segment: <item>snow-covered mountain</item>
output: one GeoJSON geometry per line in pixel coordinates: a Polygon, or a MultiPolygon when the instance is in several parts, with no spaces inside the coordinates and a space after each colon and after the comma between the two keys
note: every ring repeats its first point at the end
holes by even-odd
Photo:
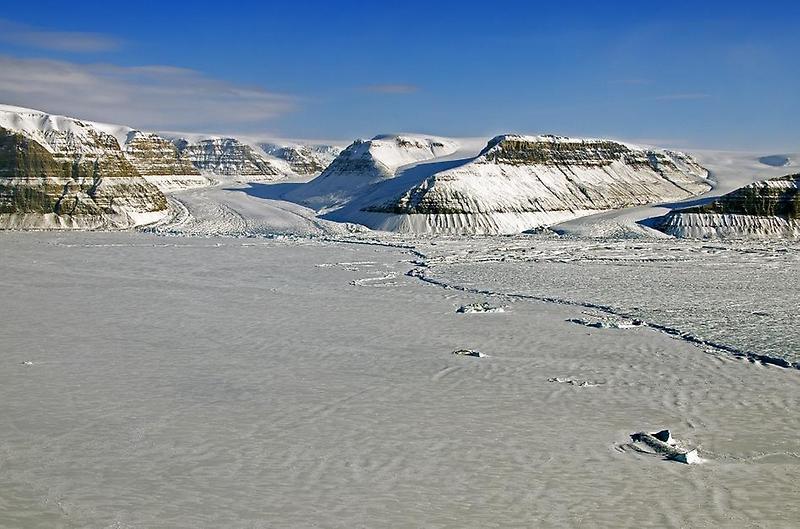
{"type": "Polygon", "coordinates": [[[688,155],[672,151],[645,148],[608,140],[541,136],[502,135],[494,138],[476,155],[461,157],[462,147],[457,140],[398,136],[378,137],[367,142],[359,141],[347,148],[316,180],[286,195],[290,198],[322,210],[338,208],[325,213],[325,219],[362,223],[374,229],[420,233],[486,234],[519,232],[606,210],[683,199],[708,191],[707,171],[688,155]]]}
{"type": "Polygon", "coordinates": [[[458,150],[458,142],[444,138],[413,135],[381,135],[368,140],[357,140],[341,152],[330,164],[321,175],[306,185],[288,194],[285,198],[319,209],[334,208],[345,204],[372,185],[382,181],[394,178],[399,168],[450,154],[458,150]]]}
{"type": "Polygon", "coordinates": [[[700,238],[800,238],[800,174],[793,174],[753,183],[738,189],[704,205],[676,210],[663,217],[651,221],[653,227],[677,237],[700,238]]]}
{"type": "Polygon", "coordinates": [[[313,207],[330,220],[358,223],[375,229],[419,233],[489,234],[518,232],[610,209],[683,199],[709,190],[706,171],[693,158],[678,152],[644,148],[608,140],[576,139],[553,136],[500,135],[489,142],[409,134],[380,136],[354,142],[327,165],[338,149],[328,145],[269,142],[243,138],[192,135],[184,136],[145,132],[123,126],[89,122],[27,109],[0,106],[0,132],[2,136],[0,159],[0,209],[3,225],[13,227],[127,227],[151,222],[166,214],[165,192],[208,184],[207,174],[232,175],[250,181],[306,176],[328,166],[317,178],[288,192],[284,198],[313,207]]]}
{"type": "Polygon", "coordinates": [[[48,114],[34,110],[1,105],[0,110],[0,228],[49,229],[72,229],[125,228],[156,221],[166,214],[167,200],[157,187],[146,181],[121,147],[132,130],[126,127],[101,124],[48,114]]]}

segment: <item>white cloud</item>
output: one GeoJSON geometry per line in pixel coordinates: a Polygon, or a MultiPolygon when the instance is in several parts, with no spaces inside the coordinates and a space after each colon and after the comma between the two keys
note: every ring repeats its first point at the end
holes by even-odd
{"type": "Polygon", "coordinates": [[[293,110],[298,102],[295,97],[275,93],[256,87],[242,86],[210,77],[200,72],[188,69],[162,65],[126,67],[108,64],[85,64],[43,59],[24,59],[0,55],[0,103],[22,106],[92,120],[129,125],[143,129],[182,128],[187,130],[212,128],[219,130],[245,125],[257,125],[293,110]]]}
{"type": "Polygon", "coordinates": [[[0,41],[18,46],[29,47],[51,50],[83,53],[108,51],[116,49],[122,44],[118,39],[107,35],[87,32],[55,31],[29,26],[4,19],[0,19],[0,41]]]}

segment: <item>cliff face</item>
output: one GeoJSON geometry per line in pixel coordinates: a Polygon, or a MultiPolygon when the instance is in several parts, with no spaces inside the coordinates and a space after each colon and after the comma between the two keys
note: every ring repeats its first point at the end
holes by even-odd
{"type": "Polygon", "coordinates": [[[657,229],[678,237],[701,238],[721,237],[726,238],[800,238],[800,174],[792,174],[747,185],[706,204],[674,211],[664,217],[655,220],[653,224],[657,229]]]}
{"type": "MultiPolygon", "coordinates": [[[[527,136],[505,135],[493,138],[477,156],[454,162],[426,164],[432,169],[426,172],[413,167],[371,183],[338,211],[328,214],[331,219],[363,223],[376,229],[432,233],[511,233],[539,227],[606,210],[686,198],[709,190],[706,171],[689,156],[671,151],[644,149],[608,140],[585,140],[551,136],[527,136]]],[[[329,171],[338,165],[338,160],[329,167],[329,171]]]]}
{"type": "MultiPolygon", "coordinates": [[[[167,205],[166,198],[156,187],[144,180],[122,151],[115,137],[84,122],[38,114],[31,116],[23,115],[21,131],[0,127],[0,228],[41,229],[68,229],[127,228],[154,221],[166,214],[167,205]]],[[[4,125],[10,121],[9,117],[0,115],[4,125]]]]}
{"type": "Polygon", "coordinates": [[[687,173],[706,176],[708,172],[688,155],[675,151],[665,150],[645,149],[610,140],[596,139],[577,139],[552,135],[534,136],[502,135],[491,140],[481,154],[480,163],[493,163],[501,165],[600,167],[608,167],[617,162],[630,167],[658,172],[664,176],[668,173],[687,173]]]}
{"type": "Polygon", "coordinates": [[[199,170],[221,175],[235,175],[265,177],[268,181],[280,178],[283,172],[279,166],[257,152],[252,147],[233,138],[214,138],[191,143],[186,140],[177,140],[175,144],[180,152],[182,158],[190,162],[199,170]]]}
{"type": "Polygon", "coordinates": [[[139,131],[133,131],[128,134],[124,149],[125,154],[141,175],[199,175],[200,171],[189,161],[181,157],[179,151],[172,142],[153,133],[146,133],[139,131]]]}

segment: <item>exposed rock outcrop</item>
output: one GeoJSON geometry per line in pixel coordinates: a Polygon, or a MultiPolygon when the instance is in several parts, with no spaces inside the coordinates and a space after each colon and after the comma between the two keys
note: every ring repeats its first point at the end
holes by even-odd
{"type": "Polygon", "coordinates": [[[143,176],[160,175],[199,175],[200,171],[189,161],[181,157],[179,151],[173,143],[157,134],[138,131],[131,131],[127,136],[124,151],[127,157],[143,176]]]}
{"type": "Polygon", "coordinates": [[[171,192],[211,185],[211,180],[201,175],[200,171],[188,160],[183,158],[173,142],[154,133],[148,133],[134,130],[128,133],[124,146],[125,155],[144,178],[163,192],[171,192]]]}
{"type": "Polygon", "coordinates": [[[67,131],[48,131],[46,136],[50,141],[46,146],[22,133],[0,128],[0,228],[27,229],[70,229],[127,228],[159,220],[167,210],[166,198],[156,187],[144,180],[123,154],[114,138],[101,132],[89,130],[86,137],[92,138],[91,144],[78,141],[80,136],[67,131]]]}
{"type": "Polygon", "coordinates": [[[193,142],[183,139],[176,140],[175,145],[180,152],[182,158],[190,162],[196,168],[202,171],[220,175],[230,175],[253,176],[269,180],[279,179],[285,172],[281,170],[280,166],[258,152],[252,147],[234,138],[212,138],[193,142]]]}

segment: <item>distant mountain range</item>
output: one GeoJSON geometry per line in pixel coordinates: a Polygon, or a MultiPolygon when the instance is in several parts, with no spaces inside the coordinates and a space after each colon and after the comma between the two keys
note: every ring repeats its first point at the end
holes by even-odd
{"type": "MultiPolygon", "coordinates": [[[[413,134],[381,135],[368,140],[357,140],[345,149],[330,144],[142,131],[130,127],[85,121],[24,108],[0,105],[0,229],[124,229],[160,221],[170,212],[166,193],[213,184],[216,179],[252,182],[297,181],[280,198],[312,207],[322,218],[396,232],[434,234],[506,234],[535,229],[603,211],[655,203],[677,202],[711,190],[708,171],[687,154],[604,139],[585,139],[548,135],[535,136],[501,135],[491,139],[457,139],[413,134]]],[[[678,237],[799,236],[798,174],[748,185],[708,203],[674,211],[647,224],[678,237]]],[[[787,154],[759,158],[764,166],[788,166],[794,164],[787,154]]]]}

